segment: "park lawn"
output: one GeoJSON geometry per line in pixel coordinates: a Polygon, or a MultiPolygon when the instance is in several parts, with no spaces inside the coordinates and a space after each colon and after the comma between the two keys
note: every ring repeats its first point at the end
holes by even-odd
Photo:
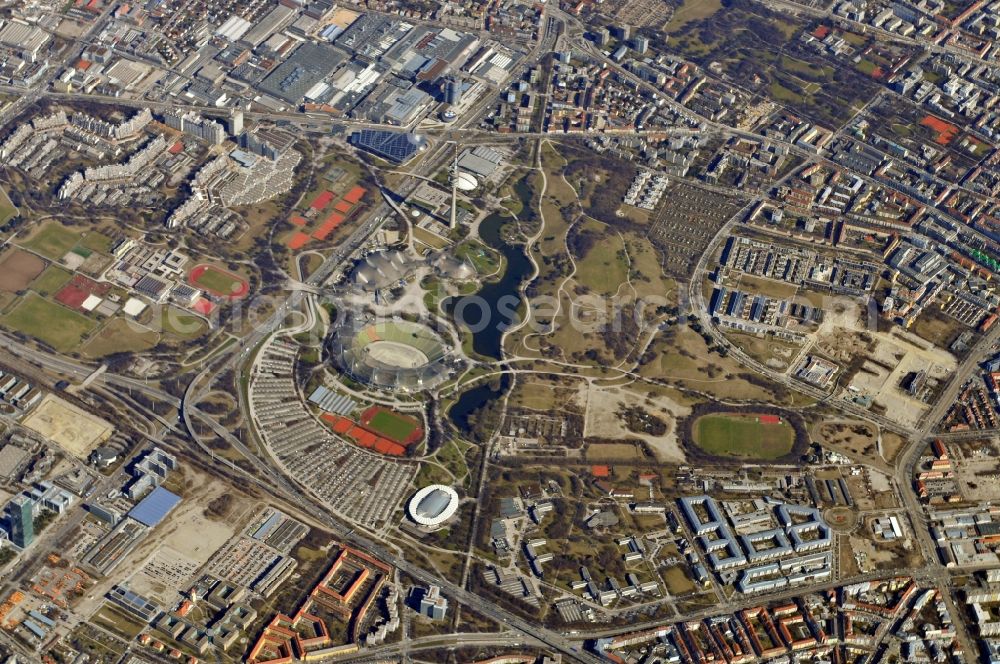
{"type": "Polygon", "coordinates": [[[468,467],[465,459],[464,450],[461,449],[456,439],[452,439],[439,449],[436,455],[436,459],[458,480],[466,477],[468,473],[468,467]]]}
{"type": "Polygon", "coordinates": [[[469,240],[457,246],[454,251],[455,256],[461,260],[467,260],[472,264],[480,275],[487,275],[496,272],[499,268],[502,262],[501,256],[494,250],[487,247],[480,242],[473,240],[469,240]]]}
{"type": "Polygon", "coordinates": [[[409,437],[419,426],[409,418],[404,416],[398,415],[388,411],[381,410],[375,413],[368,425],[371,430],[392,440],[399,442],[406,441],[409,437]]]}
{"type": "Polygon", "coordinates": [[[632,284],[636,291],[637,298],[669,298],[672,302],[676,296],[676,285],[673,280],[663,274],[660,258],[651,244],[645,236],[632,232],[624,233],[626,247],[630,260],[633,275],[632,284]]]}
{"type": "Polygon", "coordinates": [[[207,324],[202,318],[174,307],[165,307],[161,309],[160,320],[160,331],[182,339],[191,339],[199,337],[207,330],[207,324]]]}
{"type": "Polygon", "coordinates": [[[451,484],[454,480],[447,470],[437,464],[425,462],[420,464],[420,468],[414,481],[415,486],[421,487],[433,484],[451,484]]]}
{"type": "Polygon", "coordinates": [[[55,221],[49,221],[35,231],[27,240],[23,242],[23,246],[53,260],[59,260],[80,241],[80,234],[67,228],[55,221]]]}
{"type": "Polygon", "coordinates": [[[11,219],[17,216],[19,212],[10,199],[5,189],[0,188],[0,225],[7,223],[11,219]]]}
{"type": "Polygon", "coordinates": [[[804,96],[784,86],[777,81],[773,81],[770,85],[770,94],[776,101],[794,103],[803,103],[807,100],[804,96]]]}
{"type": "Polygon", "coordinates": [[[99,232],[94,231],[86,234],[81,242],[81,246],[92,251],[106,254],[110,252],[113,242],[111,238],[104,234],[99,232]]]}
{"type": "Polygon", "coordinates": [[[690,22],[706,18],[717,12],[722,8],[722,4],[721,0],[684,0],[680,7],[676,10],[664,29],[668,34],[679,30],[690,22]]]}
{"type": "Polygon", "coordinates": [[[30,284],[30,288],[39,294],[45,296],[50,295],[58,291],[70,280],[72,273],[65,269],[56,265],[50,265],[30,284]]]}
{"type": "Polygon", "coordinates": [[[198,286],[213,292],[224,295],[236,292],[242,289],[243,285],[242,279],[220,269],[216,268],[209,268],[202,273],[195,283],[198,286]]]}
{"type": "Polygon", "coordinates": [[[904,138],[910,138],[913,133],[912,127],[910,125],[899,123],[893,123],[891,127],[894,133],[904,138]]]}
{"type": "Polygon", "coordinates": [[[814,78],[827,80],[832,79],[834,72],[834,68],[828,65],[822,66],[818,66],[803,60],[786,55],[783,55],[781,59],[781,67],[786,71],[814,78]]]}
{"type": "Polygon", "coordinates": [[[446,238],[444,238],[423,228],[418,227],[414,227],[413,231],[415,240],[424,244],[435,250],[442,250],[450,246],[450,241],[446,238]]]}
{"type": "Polygon", "coordinates": [[[761,459],[777,459],[789,453],[794,445],[795,436],[792,427],[784,421],[779,424],[763,424],[757,421],[757,415],[727,414],[725,415],[703,415],[694,424],[694,437],[696,445],[711,455],[761,459]]]}
{"type": "MultiPolygon", "coordinates": [[[[526,379],[519,379],[509,394],[509,403],[514,406],[544,411],[558,410],[561,404],[557,398],[556,385],[539,382],[530,382],[526,379]]],[[[534,378],[543,374],[537,374],[534,378]]]]}
{"type": "Polygon", "coordinates": [[[139,325],[129,320],[122,318],[115,318],[110,321],[86,343],[82,350],[85,355],[94,358],[98,358],[118,352],[142,352],[155,346],[159,340],[159,336],[155,331],[143,328],[139,325]]]}
{"type": "Polygon", "coordinates": [[[685,573],[682,566],[672,566],[662,573],[662,577],[670,595],[682,595],[693,592],[697,589],[696,585],[685,573]]]}
{"type": "Polygon", "coordinates": [[[43,342],[60,352],[69,352],[77,349],[83,340],[95,327],[96,323],[85,316],[34,294],[29,294],[8,313],[0,318],[0,324],[10,330],[22,332],[43,342]]]}
{"type": "Polygon", "coordinates": [[[323,256],[315,253],[310,253],[296,258],[298,272],[299,270],[300,281],[303,281],[320,267],[324,260],[323,256]]]}
{"type": "Polygon", "coordinates": [[[622,283],[628,281],[628,267],[624,255],[625,247],[621,236],[612,229],[601,225],[593,224],[599,226],[598,232],[602,235],[582,258],[576,257],[577,269],[574,280],[599,294],[612,295],[617,293],[622,283]]]}

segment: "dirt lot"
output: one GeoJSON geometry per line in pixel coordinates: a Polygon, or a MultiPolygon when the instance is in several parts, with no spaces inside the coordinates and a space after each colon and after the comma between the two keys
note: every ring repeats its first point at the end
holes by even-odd
{"type": "Polygon", "coordinates": [[[802,350],[802,346],[772,337],[763,335],[754,335],[731,332],[727,332],[725,336],[741,348],[749,355],[773,369],[781,371],[786,371],[796,363],[802,350]]]}
{"type": "Polygon", "coordinates": [[[620,438],[636,438],[644,440],[655,453],[659,461],[684,463],[685,457],[676,437],[676,418],[688,415],[691,409],[674,402],[665,396],[644,397],[624,387],[602,387],[591,385],[588,390],[584,437],[594,437],[611,439],[620,438]],[[629,430],[617,413],[626,405],[643,405],[651,413],[660,417],[668,423],[667,431],[661,437],[635,433],[629,430]]]}
{"type": "Polygon", "coordinates": [[[44,269],[46,265],[42,259],[34,255],[19,249],[14,249],[5,253],[0,259],[0,290],[10,292],[17,292],[25,289],[44,269]]]}
{"type": "Polygon", "coordinates": [[[882,456],[888,462],[892,463],[905,445],[907,441],[901,436],[892,432],[883,432],[882,437],[882,456]]]}
{"type": "Polygon", "coordinates": [[[957,320],[941,312],[939,306],[927,307],[915,320],[911,329],[913,333],[939,347],[947,347],[967,328],[957,320]]]}
{"type": "Polygon", "coordinates": [[[895,329],[888,333],[862,329],[857,319],[847,312],[836,322],[826,319],[815,337],[815,349],[844,366],[853,365],[853,375],[845,376],[841,384],[843,396],[867,396],[890,417],[907,426],[916,426],[929,407],[926,403],[911,395],[902,387],[904,380],[920,371],[926,372],[928,386],[939,385],[952,374],[957,365],[956,359],[948,352],[911,333],[895,329]],[[856,364],[859,359],[864,360],[861,365],[856,364]]]}
{"type": "Polygon", "coordinates": [[[811,432],[814,440],[835,450],[845,450],[850,453],[868,456],[873,456],[875,452],[875,446],[877,433],[874,426],[861,421],[851,420],[834,420],[827,419],[813,426],[811,432]]]}
{"type": "Polygon", "coordinates": [[[626,443],[602,443],[589,446],[586,453],[587,461],[620,462],[636,461],[642,458],[641,448],[638,444],[626,443]]]}
{"type": "Polygon", "coordinates": [[[97,446],[111,435],[114,430],[113,425],[51,394],[44,398],[40,405],[23,421],[24,426],[55,442],[68,452],[80,458],[85,458],[97,446]]]}

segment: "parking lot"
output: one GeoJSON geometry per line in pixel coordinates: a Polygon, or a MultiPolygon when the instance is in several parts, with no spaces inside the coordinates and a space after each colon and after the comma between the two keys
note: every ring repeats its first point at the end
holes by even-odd
{"type": "Polygon", "coordinates": [[[298,346],[286,339],[274,339],[261,350],[254,368],[250,386],[250,404],[253,417],[271,453],[296,479],[329,504],[332,508],[359,523],[371,526],[383,525],[403,499],[417,471],[415,464],[385,458],[343,441],[320,423],[302,400],[295,385],[294,370],[298,346]]]}
{"type": "Polygon", "coordinates": [[[739,211],[743,204],[740,200],[720,195],[686,184],[674,181],[663,195],[649,231],[649,237],[663,254],[664,271],[671,277],[688,278],[698,259],[714,236],[727,220],[739,211]]]}

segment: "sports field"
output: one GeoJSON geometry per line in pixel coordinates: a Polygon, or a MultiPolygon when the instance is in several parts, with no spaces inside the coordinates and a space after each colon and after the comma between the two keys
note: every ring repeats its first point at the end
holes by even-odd
{"type": "Polygon", "coordinates": [[[72,273],[56,265],[49,265],[31,284],[31,289],[42,295],[49,295],[57,292],[66,285],[72,276],[72,273]]]}
{"type": "Polygon", "coordinates": [[[249,290],[249,285],[245,280],[238,276],[211,265],[199,265],[192,269],[189,275],[189,281],[194,285],[217,296],[237,299],[246,295],[249,290]]]}
{"type": "Polygon", "coordinates": [[[362,415],[361,422],[364,426],[378,434],[396,442],[406,445],[418,441],[422,435],[422,431],[417,421],[411,417],[396,413],[387,409],[375,407],[369,409],[362,415]]]}
{"type": "Polygon", "coordinates": [[[427,364],[429,360],[423,352],[416,348],[407,344],[390,341],[381,340],[373,342],[366,346],[366,350],[370,357],[379,362],[390,366],[404,368],[416,368],[427,364]]]}
{"type": "Polygon", "coordinates": [[[0,323],[8,329],[21,332],[44,342],[61,352],[69,352],[77,349],[84,337],[94,329],[96,323],[85,316],[33,294],[29,294],[9,313],[0,318],[0,323]]]}
{"type": "Polygon", "coordinates": [[[23,244],[27,248],[53,260],[59,260],[76,245],[80,238],[78,233],[65,227],[56,221],[50,221],[35,231],[23,244]]]}
{"type": "Polygon", "coordinates": [[[795,435],[794,429],[785,421],[773,423],[762,423],[760,414],[707,414],[697,419],[693,426],[693,434],[696,445],[707,453],[716,456],[726,456],[750,459],[777,459],[791,452],[794,445],[795,435]]]}
{"type": "Polygon", "coordinates": [[[4,254],[0,259],[0,289],[9,292],[17,292],[26,288],[46,267],[45,261],[35,255],[19,249],[14,249],[4,254]]]}

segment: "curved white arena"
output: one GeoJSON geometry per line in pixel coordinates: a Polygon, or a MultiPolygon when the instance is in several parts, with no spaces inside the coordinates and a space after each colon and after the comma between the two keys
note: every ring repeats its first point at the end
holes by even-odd
{"type": "Polygon", "coordinates": [[[410,500],[407,506],[407,511],[410,516],[417,524],[427,527],[433,527],[441,525],[453,516],[457,510],[459,501],[459,496],[453,488],[445,485],[430,485],[419,490],[410,500]]]}
{"type": "Polygon", "coordinates": [[[474,176],[464,171],[458,173],[457,178],[456,185],[459,190],[467,192],[475,190],[479,186],[478,182],[474,176]]]}

